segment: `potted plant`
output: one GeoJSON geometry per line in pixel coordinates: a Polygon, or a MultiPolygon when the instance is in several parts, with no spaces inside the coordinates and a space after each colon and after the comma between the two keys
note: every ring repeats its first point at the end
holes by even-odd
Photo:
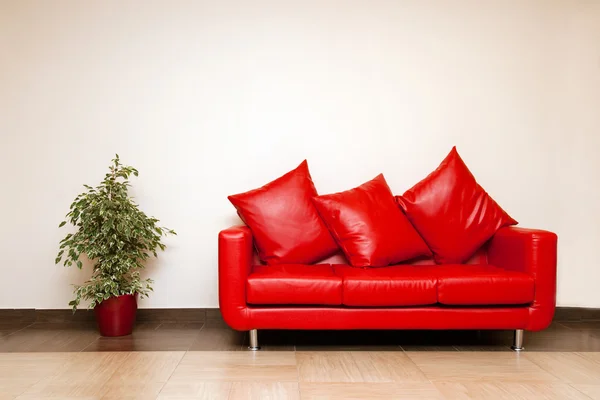
{"type": "Polygon", "coordinates": [[[68,222],[76,227],[76,232],[67,234],[60,244],[60,249],[55,260],[56,264],[64,260],[64,266],[75,266],[82,270],[83,264],[80,257],[85,256],[93,263],[93,272],[91,278],[80,286],[75,286],[75,297],[69,304],[75,312],[81,301],[89,301],[89,307],[94,308],[100,333],[105,336],[123,336],[131,333],[135,319],[138,295],[145,298],[152,289],[152,279],[141,280],[140,270],[144,268],[145,261],[151,256],[157,257],[157,249],[164,250],[166,246],[160,241],[163,236],[169,234],[177,234],[173,230],[157,226],[158,220],[145,214],[128,194],[129,180],[130,175],[138,176],[138,171],[133,167],[121,165],[117,154],[102,182],[94,188],[84,184],[87,190],[76,197],[71,205],[65,221],[61,222],[59,227],[63,227],[68,222]]]}

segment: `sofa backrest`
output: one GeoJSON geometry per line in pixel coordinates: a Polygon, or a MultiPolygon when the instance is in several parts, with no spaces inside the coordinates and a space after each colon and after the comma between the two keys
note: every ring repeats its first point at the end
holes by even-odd
{"type": "MultiPolygon", "coordinates": [[[[463,264],[470,264],[487,265],[487,242],[468,260],[463,264]]],[[[337,264],[350,265],[343,253],[341,251],[314,264],[337,264]]],[[[403,264],[418,265],[435,265],[433,258],[426,258],[416,259],[401,263],[403,264]]],[[[259,258],[255,248],[253,256],[254,265],[264,264],[259,258]]]]}

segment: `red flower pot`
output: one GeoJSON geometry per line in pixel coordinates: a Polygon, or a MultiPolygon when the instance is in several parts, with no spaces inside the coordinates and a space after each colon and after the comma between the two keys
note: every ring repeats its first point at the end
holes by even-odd
{"type": "Polygon", "coordinates": [[[101,335],[110,337],[123,336],[131,334],[135,321],[137,306],[137,294],[129,294],[109,298],[103,301],[94,308],[95,313],[99,330],[101,335]]]}

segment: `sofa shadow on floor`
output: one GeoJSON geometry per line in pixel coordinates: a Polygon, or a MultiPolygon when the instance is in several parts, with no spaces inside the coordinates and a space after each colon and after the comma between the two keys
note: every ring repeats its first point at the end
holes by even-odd
{"type": "MultiPolygon", "coordinates": [[[[230,329],[220,320],[208,320],[203,322],[183,323],[138,323],[132,335],[114,338],[100,337],[94,324],[69,322],[49,323],[42,322],[32,323],[0,322],[0,352],[157,351],[242,351],[248,348],[248,333],[230,329]]],[[[305,350],[320,351],[477,351],[510,351],[513,331],[431,331],[340,331],[260,330],[258,334],[261,351],[301,351],[305,350]]],[[[600,321],[576,321],[572,322],[555,322],[546,330],[539,332],[525,332],[525,351],[600,351],[600,321]]]]}

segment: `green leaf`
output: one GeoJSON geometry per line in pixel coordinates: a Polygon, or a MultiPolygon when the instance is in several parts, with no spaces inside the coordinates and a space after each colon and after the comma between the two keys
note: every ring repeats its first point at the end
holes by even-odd
{"type": "Polygon", "coordinates": [[[62,221],[59,225],[59,228],[63,227],[66,223],[66,221],[62,221]]]}

